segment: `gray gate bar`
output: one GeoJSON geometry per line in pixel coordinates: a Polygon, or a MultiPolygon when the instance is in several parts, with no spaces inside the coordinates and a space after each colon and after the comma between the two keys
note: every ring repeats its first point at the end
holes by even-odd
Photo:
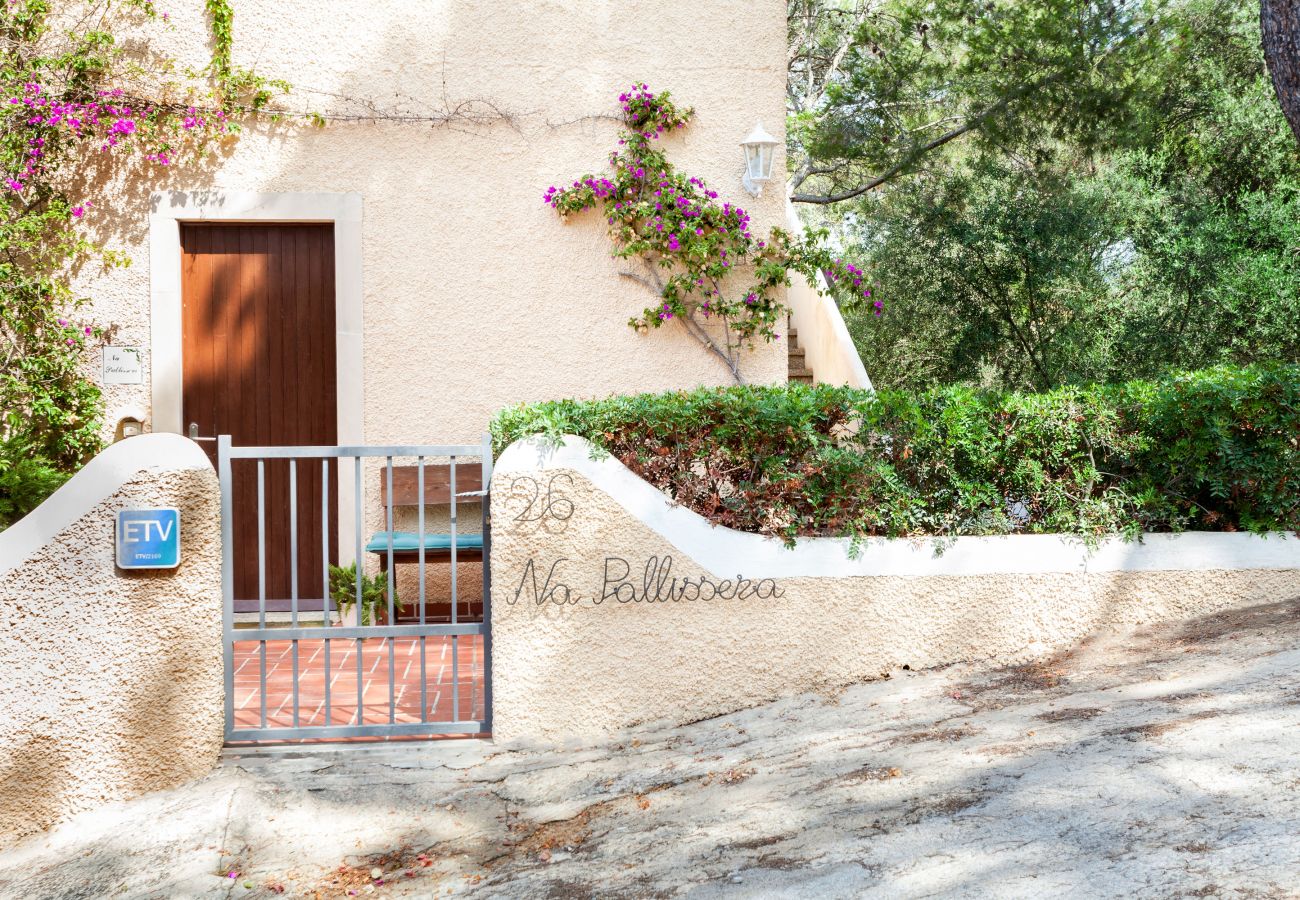
{"type": "Polygon", "coordinates": [[[491,622],[492,606],[490,602],[491,593],[490,554],[491,546],[490,485],[493,468],[492,448],[490,435],[484,435],[480,453],[483,491],[481,507],[483,553],[482,578],[482,613],[483,693],[486,731],[490,731],[492,726],[492,690],[491,647],[492,643],[491,622]]]}
{"type": "MultiPolygon", "coordinates": [[[[492,470],[490,437],[479,445],[235,447],[229,435],[218,437],[218,472],[221,485],[226,741],[272,741],[398,735],[481,733],[490,729],[490,565],[488,487],[492,470]],[[345,458],[353,459],[356,624],[331,624],[331,502],[344,498],[332,491],[331,478],[343,476],[345,458]],[[428,622],[426,468],[429,458],[448,460],[449,531],[435,559],[450,562],[450,622],[428,622]],[[320,459],[321,619],[302,612],[299,459],[320,459]],[[418,621],[398,623],[403,600],[398,596],[396,563],[412,563],[413,557],[408,543],[399,561],[395,545],[399,524],[394,493],[395,458],[411,458],[418,495],[414,519],[417,531],[415,560],[418,566],[418,621]],[[460,618],[457,564],[462,541],[457,504],[463,495],[482,500],[483,616],[481,623],[460,618]],[[387,621],[365,623],[366,534],[368,526],[364,469],[372,469],[376,487],[384,487],[385,501],[370,521],[384,529],[384,542],[370,540],[389,573],[381,608],[386,607],[387,621]],[[258,705],[236,726],[236,644],[256,645],[258,705]],[[473,718],[479,692],[471,677],[469,717],[462,717],[459,652],[463,637],[479,637],[482,643],[482,718],[473,718]],[[235,621],[236,570],[247,572],[248,564],[235,559],[249,553],[256,553],[258,615],[246,625],[235,621]],[[255,544],[251,526],[239,525],[241,545],[235,545],[235,520],[253,512],[240,510],[247,488],[234,492],[234,460],[256,461],[255,544]],[[356,669],[355,711],[335,725],[335,709],[341,704],[332,680],[345,674],[347,656],[352,655],[356,669]],[[388,709],[386,716],[366,708],[367,688],[373,701],[382,687],[372,681],[382,676],[381,658],[366,669],[366,642],[375,642],[371,650],[387,651],[388,709]],[[397,693],[399,639],[406,650],[419,655],[419,709],[416,715],[413,684],[397,693]],[[451,703],[441,700],[446,687],[440,674],[437,692],[430,692],[427,652],[451,652],[451,703]],[[480,457],[484,490],[462,494],[457,490],[457,470],[464,457],[480,457]],[[275,673],[283,673],[285,664],[291,663],[291,682],[271,680],[278,694],[268,709],[268,642],[288,642],[287,651],[276,650],[275,673]],[[277,603],[289,600],[287,622],[268,618],[268,584],[275,587],[277,603]],[[288,598],[283,597],[284,577],[268,580],[268,566],[289,565],[288,598]],[[344,640],[354,645],[337,667],[332,657],[333,641],[344,640]],[[287,481],[268,481],[267,462],[288,467],[287,481]],[[284,553],[283,536],[267,528],[287,518],[289,553],[284,553]],[[288,517],[268,517],[270,504],[288,502],[288,517]],[[303,679],[323,672],[323,692],[303,679]],[[287,497],[268,496],[269,485],[281,485],[270,493],[287,488],[287,497]]],[[[408,653],[401,666],[401,677],[410,679],[416,666],[408,653]]],[[[251,687],[252,671],[240,673],[240,685],[251,687]]],[[[446,672],[441,661],[432,670],[446,672]]],[[[302,535],[310,544],[315,534],[302,535]]]]}
{"type": "MultiPolygon", "coordinates": [[[[331,597],[329,575],[330,538],[329,529],[330,520],[329,459],[325,457],[322,461],[322,495],[321,518],[322,542],[321,550],[322,562],[322,587],[324,595],[322,602],[322,627],[329,628],[331,597]]],[[[331,705],[331,639],[327,636],[323,641],[324,692],[323,711],[324,722],[327,727],[332,722],[331,705]]]]}
{"type": "MultiPolygon", "coordinates": [[[[425,505],[422,501],[418,506],[417,521],[418,547],[418,618],[421,626],[425,625],[426,613],[426,572],[425,505]]],[[[421,635],[419,639],[421,706],[421,722],[428,722],[427,669],[426,663],[427,643],[425,636],[421,635]]],[[[421,454],[417,459],[417,494],[422,500],[425,496],[425,457],[421,454]]]]}

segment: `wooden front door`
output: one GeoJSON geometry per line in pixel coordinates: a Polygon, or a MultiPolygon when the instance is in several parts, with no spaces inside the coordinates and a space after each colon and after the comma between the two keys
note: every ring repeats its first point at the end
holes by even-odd
{"type": "MultiPolygon", "coordinates": [[[[187,432],[205,436],[230,434],[235,445],[280,446],[333,445],[337,442],[334,253],[332,224],[182,224],[183,421],[187,432]]],[[[319,609],[325,592],[322,573],[322,538],[328,539],[330,562],[337,561],[337,491],[331,489],[328,522],[323,517],[320,460],[296,463],[297,592],[300,610],[319,609]]],[[[288,610],[293,586],[289,461],[268,460],[264,472],[264,579],[268,610],[288,610]]],[[[232,469],[233,493],[234,586],[237,611],[256,611],[259,592],[257,462],[236,460],[232,469]]],[[[215,463],[215,441],[201,442],[215,463]]]]}

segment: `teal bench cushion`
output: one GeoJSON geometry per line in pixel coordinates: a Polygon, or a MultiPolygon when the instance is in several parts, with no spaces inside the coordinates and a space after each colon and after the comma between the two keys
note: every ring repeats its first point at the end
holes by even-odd
{"type": "MultiPolygon", "coordinates": [[[[419,534],[415,532],[392,532],[392,549],[396,552],[419,552],[419,534]]],[[[451,550],[451,535],[446,533],[425,533],[425,550],[451,550]]],[[[481,534],[469,533],[457,533],[457,550],[483,550],[483,538],[481,534]]],[[[389,532],[379,532],[374,534],[365,548],[367,552],[378,553],[386,553],[389,548],[389,532]]]]}

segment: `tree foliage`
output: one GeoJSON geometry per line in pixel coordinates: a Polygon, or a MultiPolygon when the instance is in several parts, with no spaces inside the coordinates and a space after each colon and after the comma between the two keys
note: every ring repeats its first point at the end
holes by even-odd
{"type": "Polygon", "coordinates": [[[1129,107],[1153,84],[1147,69],[1166,36],[1158,15],[1163,0],[1117,0],[1107,3],[1079,3],[1072,0],[997,0],[981,3],[957,0],[790,0],[789,105],[791,112],[788,132],[795,202],[828,203],[851,199],[920,167],[949,144],[967,136],[988,144],[1047,138],[1091,145],[1126,127],[1129,107]]]}
{"type": "Polygon", "coordinates": [[[883,321],[849,322],[876,383],[917,388],[954,381],[1000,387],[1041,389],[1096,380],[1120,380],[1209,364],[1300,359],[1300,162],[1300,153],[1278,108],[1260,50],[1258,22],[1251,0],[1188,0],[1165,8],[1161,52],[1148,64],[1148,82],[1102,143],[1025,133],[992,145],[974,142],[931,156],[924,170],[839,210],[845,240],[869,261],[892,303],[883,321]]]}
{"type": "Polygon", "coordinates": [[[874,379],[886,385],[919,386],[952,381],[1042,390],[1061,384],[1103,379],[1107,374],[1108,346],[1097,338],[1106,334],[1116,314],[1110,297],[1119,264],[1113,249],[1122,234],[1113,200],[1102,183],[1070,179],[1069,173],[1046,167],[1024,168],[985,158],[941,178],[910,180],[866,210],[876,275],[899,299],[880,320],[850,319],[874,379]]]}

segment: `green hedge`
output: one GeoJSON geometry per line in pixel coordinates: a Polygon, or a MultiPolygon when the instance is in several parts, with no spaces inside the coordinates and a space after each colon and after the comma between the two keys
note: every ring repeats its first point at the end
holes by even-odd
{"type": "Polygon", "coordinates": [[[1062,389],[1039,395],[990,393],[955,387],[916,395],[819,386],[742,387],[525,405],[500,412],[491,426],[497,451],[527,435],[578,434],[612,454],[676,501],[722,525],[792,540],[800,535],[883,536],[996,534],[1015,532],[1135,535],[1146,530],[1300,530],[1300,366],[1276,364],[1238,368],[1220,367],[1149,381],[1062,389]]]}

